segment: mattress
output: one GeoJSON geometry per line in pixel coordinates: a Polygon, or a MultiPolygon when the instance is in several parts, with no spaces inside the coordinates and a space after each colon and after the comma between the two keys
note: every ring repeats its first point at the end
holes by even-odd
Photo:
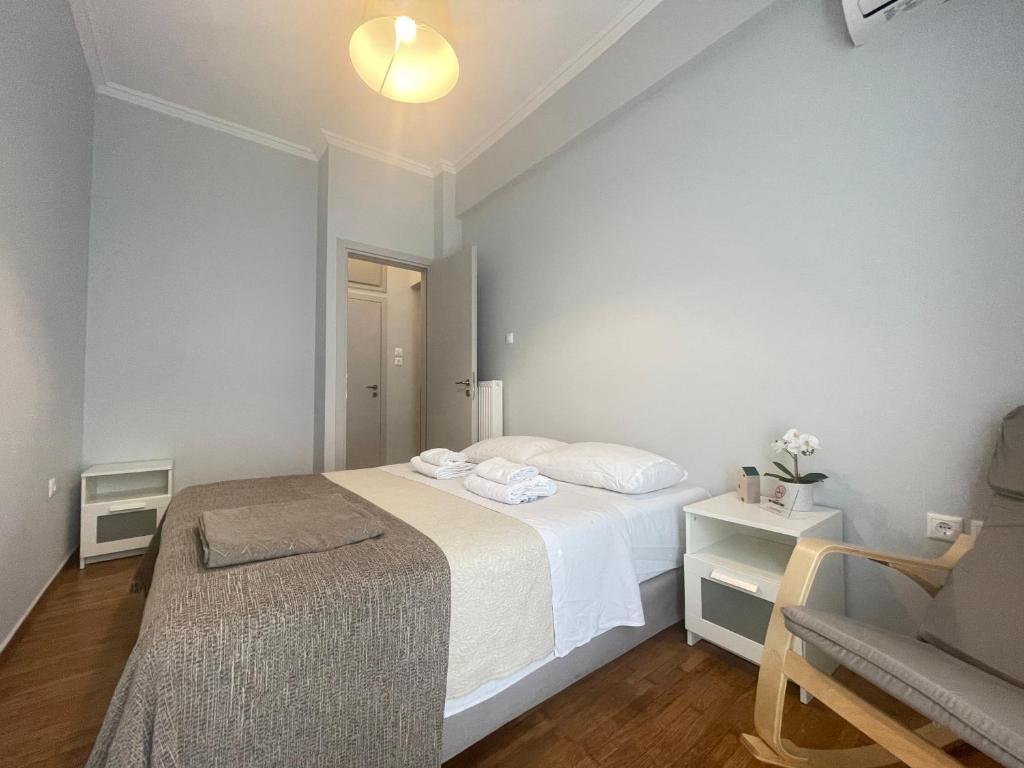
{"type": "Polygon", "coordinates": [[[553,652],[507,675],[489,681],[467,694],[447,698],[444,715],[448,717],[484,702],[556,658],[562,657],[612,627],[644,625],[643,614],[630,607],[630,600],[605,600],[609,594],[625,594],[630,590],[620,582],[628,578],[639,602],[639,584],[682,565],[684,548],[684,505],[708,498],[707,490],[686,482],[649,494],[626,495],[606,490],[559,482],[559,494],[527,505],[510,506],[477,497],[464,489],[461,479],[437,480],[418,475],[407,464],[382,467],[385,471],[418,482],[522,520],[537,528],[547,543],[551,560],[556,642],[553,652]],[[629,555],[618,556],[620,567],[604,568],[626,547],[629,555]],[[621,568],[622,557],[633,560],[628,568],[621,568]],[[583,562],[592,564],[589,574],[579,567],[583,562]],[[574,526],[578,531],[579,539],[574,541],[574,526]],[[594,526],[598,532],[583,532],[594,526]],[[607,554],[602,548],[607,537],[607,554]]]}

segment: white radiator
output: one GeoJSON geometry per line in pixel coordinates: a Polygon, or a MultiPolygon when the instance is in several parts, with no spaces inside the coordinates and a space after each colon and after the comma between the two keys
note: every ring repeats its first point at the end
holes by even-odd
{"type": "Polygon", "coordinates": [[[501,380],[483,381],[478,383],[477,394],[478,424],[478,439],[482,440],[503,435],[503,385],[501,380]]]}

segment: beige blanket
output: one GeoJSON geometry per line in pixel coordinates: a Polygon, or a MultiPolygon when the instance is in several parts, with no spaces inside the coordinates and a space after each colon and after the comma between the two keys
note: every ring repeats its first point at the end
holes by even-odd
{"type": "Polygon", "coordinates": [[[554,641],[550,573],[547,551],[539,534],[525,523],[431,487],[376,469],[329,472],[324,477],[354,492],[423,533],[437,544],[449,561],[451,578],[450,648],[446,697],[452,698],[468,694],[488,681],[503,678],[552,653],[554,641]]]}

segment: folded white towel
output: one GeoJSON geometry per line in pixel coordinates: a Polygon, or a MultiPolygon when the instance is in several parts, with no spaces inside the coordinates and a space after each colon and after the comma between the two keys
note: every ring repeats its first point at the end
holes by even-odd
{"type": "Polygon", "coordinates": [[[449,464],[442,466],[431,464],[424,461],[417,456],[413,456],[410,462],[413,468],[416,472],[435,479],[446,479],[462,477],[470,474],[473,470],[475,465],[467,462],[463,463],[449,464]]]}
{"type": "Polygon", "coordinates": [[[527,480],[509,485],[498,483],[475,474],[471,474],[464,480],[464,487],[476,495],[506,504],[517,504],[534,501],[539,498],[554,495],[557,491],[557,484],[549,478],[539,475],[527,480]]]}
{"type": "Polygon", "coordinates": [[[454,452],[444,448],[436,448],[424,451],[419,454],[419,458],[426,463],[438,466],[443,466],[466,463],[468,457],[462,453],[454,452]]]}
{"type": "Polygon", "coordinates": [[[477,465],[474,474],[495,482],[508,485],[521,482],[535,477],[540,473],[536,467],[516,463],[500,457],[494,457],[477,465]]]}

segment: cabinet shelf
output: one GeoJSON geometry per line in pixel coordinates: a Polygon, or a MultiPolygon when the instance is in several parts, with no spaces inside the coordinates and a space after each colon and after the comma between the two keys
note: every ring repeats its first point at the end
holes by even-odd
{"type": "Polygon", "coordinates": [[[705,562],[712,567],[723,568],[738,574],[747,574],[763,580],[780,582],[793,550],[793,545],[745,534],[737,533],[714,543],[692,554],[693,558],[705,562]]]}
{"type": "Polygon", "coordinates": [[[117,502],[149,499],[155,497],[168,495],[168,489],[165,485],[146,487],[148,488],[112,490],[104,492],[87,493],[85,504],[107,504],[117,502]]]}

